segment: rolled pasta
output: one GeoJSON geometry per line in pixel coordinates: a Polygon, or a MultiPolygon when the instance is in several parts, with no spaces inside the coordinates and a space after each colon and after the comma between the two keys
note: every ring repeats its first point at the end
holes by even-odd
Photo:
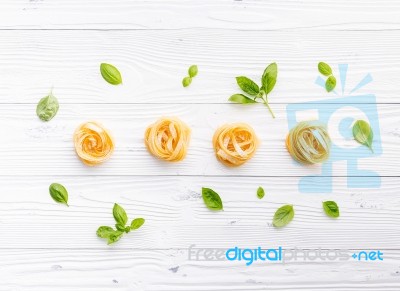
{"type": "Polygon", "coordinates": [[[148,127],[145,132],[145,144],[150,153],[154,156],[165,161],[175,162],[183,160],[187,154],[190,138],[190,128],[186,124],[176,117],[162,117],[153,124],[148,127]]]}
{"type": "Polygon", "coordinates": [[[248,125],[244,123],[235,123],[233,124],[226,124],[217,129],[213,138],[213,147],[214,147],[217,159],[227,166],[233,167],[242,165],[248,160],[253,157],[258,146],[259,142],[254,130],[248,125]]]}
{"type": "Polygon", "coordinates": [[[106,129],[100,124],[96,122],[91,121],[82,124],[77,128],[74,134],[74,142],[75,150],[78,156],[86,165],[93,166],[104,162],[109,159],[114,149],[114,143],[112,138],[106,129]]]}
{"type": "Polygon", "coordinates": [[[331,140],[326,128],[326,126],[315,121],[304,121],[298,123],[295,127],[290,130],[286,140],[286,147],[291,156],[297,161],[304,164],[315,164],[325,162],[329,157],[331,144],[331,140]]]}

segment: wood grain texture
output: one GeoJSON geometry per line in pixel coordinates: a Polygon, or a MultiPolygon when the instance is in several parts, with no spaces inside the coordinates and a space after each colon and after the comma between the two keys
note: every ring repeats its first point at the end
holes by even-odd
{"type": "Polygon", "coordinates": [[[349,64],[349,69],[344,94],[346,97],[369,72],[374,81],[350,95],[374,94],[379,103],[399,103],[398,70],[400,66],[400,52],[399,31],[332,31],[328,33],[324,31],[236,31],[212,29],[189,29],[191,30],[153,31],[0,31],[2,42],[0,49],[0,89],[1,103],[25,103],[34,104],[54,87],[54,93],[62,103],[161,103],[165,104],[180,103],[227,103],[230,96],[240,92],[235,80],[236,76],[245,75],[258,82],[266,66],[272,62],[277,62],[279,67],[278,83],[269,97],[271,103],[294,103],[321,100],[335,102],[342,95],[337,64],[349,64]],[[338,80],[338,95],[330,94],[314,83],[319,75],[317,65],[320,60],[330,63],[338,80]],[[111,86],[102,79],[99,69],[100,62],[108,62],[118,66],[123,77],[123,86],[111,86]],[[194,63],[198,65],[199,73],[189,88],[183,88],[181,82],[187,73],[187,68],[194,63]]]}
{"type": "MultiPolygon", "coordinates": [[[[194,0],[188,1],[168,0],[2,0],[0,6],[0,232],[0,291],[144,290],[149,291],[298,290],[379,291],[400,290],[400,222],[399,169],[400,107],[398,83],[400,62],[400,2],[395,0],[282,1],[276,0],[194,0]],[[302,167],[293,163],[283,147],[287,127],[286,105],[299,102],[316,101],[344,104],[330,121],[330,131],[335,141],[343,146],[355,146],[351,139],[344,139],[337,131],[339,121],[346,117],[360,118],[376,109],[373,101],[362,114],[357,108],[357,102],[337,99],[347,95],[368,72],[374,81],[351,95],[375,94],[379,117],[383,155],[359,160],[360,169],[376,171],[381,177],[381,188],[349,188],[346,162],[335,162],[332,174],[333,190],[331,194],[305,194],[299,192],[298,181],[305,175],[321,173],[319,167],[302,167]],[[258,262],[247,268],[242,262],[188,260],[188,247],[193,244],[201,248],[256,247],[315,248],[356,251],[381,249],[385,260],[375,262],[339,261],[299,261],[282,264],[263,264],[258,262]],[[145,150],[142,138],[145,127],[162,115],[177,115],[192,127],[193,133],[189,154],[184,162],[172,165],[155,160],[145,150]],[[253,126],[263,143],[252,161],[238,169],[227,169],[216,161],[211,146],[211,137],[218,124],[242,120],[253,126]],[[113,133],[117,143],[116,151],[110,161],[97,168],[87,168],[76,158],[72,144],[72,132],[82,121],[99,120],[113,133]],[[275,60],[279,66],[278,82],[269,99],[278,117],[274,121],[263,105],[245,107],[227,103],[228,96],[239,91],[234,78],[241,74],[258,80],[265,66],[275,60]],[[98,225],[113,225],[111,210],[114,201],[123,205],[131,218],[142,216],[147,219],[145,225],[110,247],[94,235],[98,225]],[[319,61],[329,62],[338,76],[338,64],[349,64],[346,88],[342,94],[339,81],[338,95],[328,94],[314,83],[318,75],[316,66],[319,61]],[[52,86],[61,104],[59,114],[49,123],[41,123],[34,114],[37,101],[48,93],[52,86]],[[272,213],[280,206],[289,203],[295,206],[295,219],[286,228],[278,230],[271,226],[272,213]],[[222,196],[225,210],[218,213],[210,212],[204,205],[199,192],[203,186],[211,187],[222,196]],[[99,66],[101,62],[111,62],[122,71],[124,85],[115,87],[108,84],[100,77],[99,66]],[[51,182],[62,182],[69,191],[71,208],[56,204],[49,196],[48,187],[51,182]],[[326,217],[322,210],[321,201],[337,200],[342,215],[337,221],[326,217]],[[199,65],[199,74],[189,88],[182,88],[181,82],[189,65],[199,65]],[[258,185],[265,187],[266,195],[262,201],[255,196],[258,185]]],[[[316,117],[304,112],[299,118],[316,117]]]]}
{"type": "Polygon", "coordinates": [[[99,250],[38,250],[0,251],[1,256],[0,269],[4,270],[0,290],[25,290],[29,291],[38,290],[53,290],[63,285],[63,290],[71,291],[76,290],[133,290],[137,291],[152,290],[172,291],[181,290],[189,291],[211,290],[220,291],[225,290],[244,291],[267,290],[299,290],[318,291],[325,289],[344,291],[352,290],[395,291],[399,289],[399,270],[400,251],[385,251],[387,259],[381,262],[336,261],[332,262],[288,262],[284,264],[258,262],[249,267],[244,267],[242,262],[212,261],[187,261],[187,250],[122,250],[108,249],[107,251],[99,250]]]}
{"type": "Polygon", "coordinates": [[[260,246],[294,248],[386,249],[399,248],[400,215],[398,211],[400,204],[398,178],[383,178],[381,189],[348,189],[346,178],[334,178],[335,188],[333,194],[309,194],[299,193],[297,179],[270,177],[246,177],[239,180],[235,177],[134,177],[81,177],[64,175],[39,177],[28,179],[24,177],[9,177],[0,181],[0,188],[5,194],[0,203],[1,230],[8,236],[0,236],[0,249],[26,248],[33,249],[100,249],[105,251],[109,249],[154,249],[187,248],[192,244],[204,248],[256,247],[260,246]],[[95,232],[100,225],[113,225],[112,206],[116,202],[124,206],[130,218],[143,217],[147,220],[142,228],[127,235],[117,244],[110,248],[103,240],[96,237],[95,232]],[[276,229],[270,224],[275,210],[283,204],[293,204],[296,212],[294,221],[284,229],[276,229]],[[211,187],[220,194],[224,204],[224,212],[212,212],[206,208],[201,197],[201,187],[211,187]],[[48,185],[55,181],[62,183],[69,191],[69,207],[53,202],[48,193],[48,185]],[[336,220],[326,217],[322,209],[322,201],[335,200],[340,207],[341,217],[336,220]],[[256,196],[257,186],[264,186],[266,197],[260,201],[256,196]]]}
{"type": "MultiPolygon", "coordinates": [[[[0,175],[50,175],[56,173],[60,175],[163,175],[274,176],[298,177],[321,174],[321,166],[303,166],[294,162],[286,150],[284,141],[288,131],[285,108],[283,104],[274,104],[274,109],[278,118],[273,119],[264,105],[246,106],[235,104],[220,104],[208,105],[204,104],[178,105],[154,104],[150,105],[138,104],[116,104],[78,105],[62,104],[58,114],[50,123],[42,123],[35,114],[35,105],[3,104],[0,109],[1,136],[6,137],[0,145],[0,159],[2,163],[0,175]],[[149,154],[144,144],[144,132],[146,127],[162,116],[177,116],[187,123],[193,130],[187,157],[181,163],[168,163],[157,159],[149,154]],[[243,166],[235,168],[228,168],[217,161],[212,144],[212,137],[216,129],[224,123],[243,121],[253,127],[261,142],[255,156],[243,166]],[[100,121],[114,136],[116,147],[112,159],[97,167],[86,167],[76,156],[72,139],[73,133],[80,124],[90,120],[100,121]]],[[[378,105],[383,153],[379,156],[371,156],[366,147],[362,148],[367,157],[358,159],[359,169],[372,170],[378,173],[366,175],[400,176],[399,135],[399,105],[378,105]]],[[[337,130],[342,119],[347,117],[359,119],[369,114],[368,110],[373,110],[375,105],[371,104],[365,113],[359,111],[355,105],[347,104],[348,111],[341,111],[332,117],[329,123],[330,134],[334,142],[345,147],[362,147],[351,138],[344,138],[337,130]]],[[[332,176],[346,176],[348,173],[346,161],[334,163],[332,176]]],[[[313,114],[304,116],[299,115],[299,120],[314,118],[319,116],[313,114]]],[[[351,171],[350,175],[361,176],[366,174],[351,171]]],[[[380,142],[377,132],[374,146],[380,142]]]]}
{"type": "Polygon", "coordinates": [[[218,0],[166,1],[162,0],[140,1],[118,0],[114,1],[102,0],[54,0],[50,1],[44,0],[25,1],[21,0],[2,0],[2,11],[3,16],[0,21],[0,28],[11,29],[147,29],[216,28],[266,30],[311,29],[367,30],[400,29],[400,22],[398,16],[400,5],[397,0],[386,0],[382,1],[370,0],[359,1],[355,0],[338,0],[333,2],[325,0],[299,1],[292,0],[288,1],[270,0],[266,1],[254,0],[233,1],[229,0],[218,0]]]}

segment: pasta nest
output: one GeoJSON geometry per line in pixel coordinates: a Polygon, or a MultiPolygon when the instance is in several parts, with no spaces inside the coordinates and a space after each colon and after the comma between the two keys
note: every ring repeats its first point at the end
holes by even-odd
{"type": "Polygon", "coordinates": [[[86,165],[93,166],[104,162],[109,159],[114,150],[114,143],[112,138],[107,130],[100,124],[92,121],[81,124],[76,130],[74,134],[74,143],[76,152],[78,156],[86,165]]]}
{"type": "Polygon", "coordinates": [[[145,134],[145,143],[147,148],[152,155],[158,158],[166,161],[175,162],[183,160],[187,154],[190,138],[190,128],[183,122],[179,119],[174,117],[162,117],[146,129],[145,134]]]}
{"type": "Polygon", "coordinates": [[[259,143],[254,131],[250,126],[244,123],[235,123],[233,124],[226,124],[217,129],[213,138],[213,147],[214,147],[217,159],[227,166],[235,167],[241,165],[254,156],[259,143]]]}
{"type": "Polygon", "coordinates": [[[290,131],[286,139],[286,147],[291,156],[297,161],[304,164],[315,164],[325,162],[329,157],[331,144],[331,140],[326,128],[326,126],[314,121],[304,121],[299,123],[293,128],[290,131]]]}

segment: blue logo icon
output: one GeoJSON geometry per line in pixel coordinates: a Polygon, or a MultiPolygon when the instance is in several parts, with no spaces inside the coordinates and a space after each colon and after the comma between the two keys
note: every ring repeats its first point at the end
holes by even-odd
{"type": "MultiPolygon", "coordinates": [[[[376,98],[374,94],[356,95],[357,91],[372,81],[371,75],[367,74],[355,87],[345,94],[346,80],[348,65],[341,64],[339,66],[341,93],[337,90],[330,92],[338,96],[335,99],[330,98],[320,101],[314,101],[310,102],[289,104],[286,109],[289,129],[293,127],[300,121],[305,121],[298,118],[302,114],[310,117],[309,112],[313,112],[314,119],[327,125],[332,141],[331,155],[328,161],[321,165],[321,169],[319,174],[302,177],[299,182],[299,191],[305,193],[332,193],[332,179],[333,165],[337,162],[346,162],[347,166],[347,188],[380,188],[381,182],[380,176],[371,169],[361,169],[358,162],[360,159],[380,156],[382,151],[379,121],[376,103],[376,98]],[[368,148],[357,143],[353,140],[352,131],[352,125],[358,119],[363,119],[369,123],[374,133],[373,152],[368,148]]],[[[325,82],[320,76],[316,80],[316,84],[325,89],[325,82]]]]}

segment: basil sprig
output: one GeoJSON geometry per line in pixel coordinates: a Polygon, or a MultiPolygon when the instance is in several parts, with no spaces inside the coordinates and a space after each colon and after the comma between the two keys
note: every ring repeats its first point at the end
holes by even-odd
{"type": "Polygon", "coordinates": [[[36,113],[39,118],[43,121],[48,121],[52,119],[57,113],[59,109],[59,103],[57,99],[53,94],[51,91],[48,96],[46,96],[39,101],[36,108],[36,113]]]}
{"type": "Polygon", "coordinates": [[[331,92],[336,86],[336,79],[333,75],[331,67],[326,63],[322,62],[319,62],[318,65],[318,69],[321,74],[327,77],[328,77],[325,83],[325,87],[327,91],[327,92],[331,92]]]}
{"type": "Polygon", "coordinates": [[[119,241],[122,237],[124,233],[128,233],[132,230],[138,229],[145,223],[145,219],[141,218],[137,218],[132,221],[130,225],[127,225],[128,219],[126,212],[123,207],[115,203],[112,211],[114,219],[116,223],[115,226],[116,230],[109,226],[100,226],[96,233],[98,237],[106,239],[109,245],[119,241]]]}
{"type": "Polygon", "coordinates": [[[243,94],[235,94],[231,96],[228,100],[235,103],[245,104],[258,103],[257,99],[266,105],[273,118],[276,118],[269,104],[268,98],[268,94],[272,91],[275,86],[277,79],[278,69],[276,63],[271,63],[264,71],[261,80],[261,87],[256,83],[247,77],[243,76],[236,77],[236,81],[238,85],[242,91],[250,96],[250,97],[243,94]]]}
{"type": "Polygon", "coordinates": [[[182,83],[183,87],[186,87],[190,85],[192,81],[192,77],[193,79],[198,73],[198,69],[197,65],[191,65],[188,70],[188,76],[187,76],[183,78],[182,83]]]}
{"type": "Polygon", "coordinates": [[[68,206],[68,193],[65,187],[62,185],[58,183],[52,183],[49,187],[49,192],[54,201],[58,203],[64,204],[68,206]]]}

